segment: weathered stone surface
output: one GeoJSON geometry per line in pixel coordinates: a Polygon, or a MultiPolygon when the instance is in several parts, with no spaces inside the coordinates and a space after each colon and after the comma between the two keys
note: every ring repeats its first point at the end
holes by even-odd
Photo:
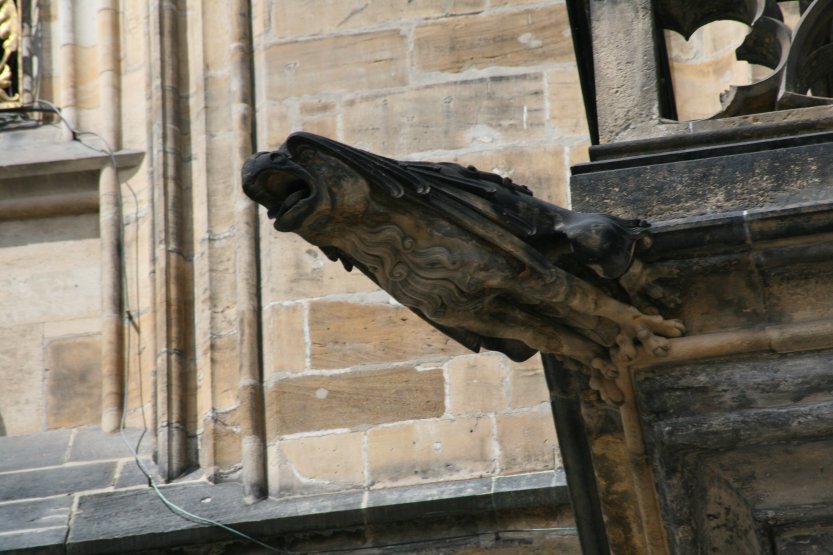
{"type": "Polygon", "coordinates": [[[328,99],[319,99],[309,100],[299,102],[299,111],[302,116],[307,117],[311,117],[325,115],[334,115],[337,110],[337,105],[335,101],[328,99]]]}
{"type": "MultiPolygon", "coordinates": [[[[94,549],[99,553],[123,553],[127,550],[158,549],[197,542],[229,541],[228,532],[215,527],[196,523],[169,512],[150,487],[137,490],[82,496],[67,542],[67,553],[83,555],[94,549]]],[[[245,524],[241,529],[264,539],[289,530],[319,530],[328,526],[349,526],[361,523],[362,493],[342,494],[248,504],[243,503],[243,495],[239,484],[230,483],[213,485],[202,483],[162,486],[163,494],[174,503],[193,513],[234,526],[245,524]]]]}
{"type": "Polygon", "coordinates": [[[792,263],[767,271],[765,277],[767,284],[765,303],[769,313],[779,322],[804,322],[829,318],[833,311],[833,282],[830,278],[833,273],[833,262],[806,263],[792,263]]]}
{"type": "Polygon", "coordinates": [[[329,137],[335,137],[337,134],[337,122],[335,116],[324,116],[320,117],[310,117],[304,118],[302,125],[300,126],[302,130],[318,134],[329,137]]]}
{"type": "Polygon", "coordinates": [[[30,322],[72,319],[98,315],[100,300],[99,239],[85,239],[71,242],[51,242],[1,249],[0,258],[0,326],[30,322]],[[48,266],[42,263],[48,259],[48,266]]]}
{"type": "Polygon", "coordinates": [[[285,101],[279,101],[275,99],[264,98],[258,105],[257,112],[258,126],[257,130],[258,136],[258,150],[263,150],[273,148],[280,144],[288,134],[294,130],[293,123],[293,118],[288,105],[285,101]]]}
{"type": "Polygon", "coordinates": [[[542,410],[516,413],[500,414],[496,416],[498,442],[500,446],[500,457],[501,471],[505,473],[512,473],[551,469],[561,466],[558,454],[558,446],[552,416],[549,407],[545,405],[542,410]]]}
{"type": "MultiPolygon", "coordinates": [[[[73,502],[71,495],[51,498],[0,504],[0,533],[5,533],[33,529],[66,526],[68,522],[73,502]]],[[[2,550],[4,536],[0,535],[0,550],[2,550]]]]}
{"type": "MultiPolygon", "coordinates": [[[[132,458],[122,462],[120,469],[117,472],[117,476],[114,486],[116,490],[136,486],[148,486],[148,482],[147,478],[132,458]]],[[[150,458],[142,456],[141,460],[153,477],[159,476],[156,466],[150,458]]]]}
{"type": "Polygon", "coordinates": [[[366,506],[371,514],[375,509],[398,504],[409,506],[423,503],[429,500],[452,499],[470,506],[476,506],[483,508],[491,504],[491,496],[495,489],[495,478],[489,477],[481,477],[473,479],[451,481],[446,483],[425,483],[414,486],[397,486],[385,488],[372,489],[368,491],[366,506]]]}
{"type": "Polygon", "coordinates": [[[393,30],[283,43],[269,47],[265,53],[265,61],[271,69],[267,75],[268,96],[275,99],[319,93],[325,87],[326,92],[379,88],[403,85],[407,83],[406,56],[407,38],[397,30],[393,30]],[[343,56],[350,56],[351,64],[345,64],[343,56]]]}
{"type": "Polygon", "coordinates": [[[494,478],[494,491],[495,505],[500,509],[512,509],[513,505],[503,503],[502,495],[508,500],[517,501],[524,498],[513,494],[521,491],[525,491],[533,495],[542,493],[552,495],[552,505],[561,505],[569,502],[564,488],[559,486],[566,486],[566,478],[563,470],[558,469],[554,471],[551,470],[504,476],[498,476],[494,478]]]}
{"type": "Polygon", "coordinates": [[[0,535],[0,550],[4,552],[19,553],[29,553],[33,552],[44,555],[63,555],[65,551],[63,543],[67,533],[67,528],[65,527],[56,527],[43,530],[29,531],[4,535],[0,535]]]}
{"type": "Polygon", "coordinates": [[[81,491],[108,487],[112,485],[117,462],[104,462],[79,465],[67,466],[38,470],[15,472],[0,474],[0,502],[28,498],[53,496],[81,491]]]}
{"type": "Polygon", "coordinates": [[[579,107],[583,104],[582,93],[577,68],[573,67],[554,69],[548,72],[547,77],[548,95],[550,114],[553,126],[559,133],[565,136],[575,136],[588,137],[588,128],[585,111],[579,107]]]}
{"type": "Polygon", "coordinates": [[[489,78],[427,86],[386,94],[372,94],[344,102],[344,141],[361,148],[371,149],[390,156],[442,149],[454,149],[519,141],[532,141],[544,138],[546,117],[541,73],[525,75],[489,78]]]}
{"type": "Polygon", "coordinates": [[[213,466],[220,469],[233,467],[235,465],[239,466],[241,462],[242,450],[240,435],[240,410],[238,406],[233,409],[215,412],[208,421],[203,423],[203,434],[212,436],[210,445],[205,447],[210,450],[213,466]]]}
{"type": "Polygon", "coordinates": [[[71,430],[56,430],[25,435],[0,437],[0,451],[3,455],[0,459],[0,472],[58,465],[63,464],[72,432],[71,430]]]}
{"type": "Polygon", "coordinates": [[[445,479],[457,479],[492,474],[496,468],[496,456],[492,426],[489,418],[478,417],[449,420],[419,422],[372,429],[368,432],[368,463],[370,483],[376,487],[445,479]]]}
{"type": "Polygon", "coordinates": [[[482,10],[486,4],[486,0],[453,0],[439,3],[431,0],[384,0],[370,5],[360,0],[314,0],[301,4],[289,2],[271,3],[271,12],[272,31],[275,36],[283,38],[293,36],[318,34],[391,23],[400,20],[406,20],[470,13],[482,10]]]}
{"type": "MultiPolygon", "coordinates": [[[[103,432],[98,427],[82,427],[76,431],[66,462],[93,461],[99,460],[133,458],[133,454],[125,442],[126,440],[134,449],[142,431],[128,428],[124,432],[124,440],[121,432],[111,434],[103,432]]],[[[151,448],[151,440],[145,433],[140,452],[142,454],[149,455],[151,448]]]]}
{"type": "Polygon", "coordinates": [[[100,339],[97,335],[55,340],[46,345],[47,427],[52,428],[69,427],[97,423],[101,417],[101,352],[100,339]]]}
{"type": "Polygon", "coordinates": [[[596,89],[605,100],[598,103],[597,110],[601,142],[606,143],[629,139],[638,127],[658,117],[658,90],[656,49],[653,39],[654,32],[653,7],[650,1],[639,0],[633,2],[595,5],[589,16],[589,24],[594,50],[594,75],[596,89]]]}
{"type": "Polygon", "coordinates": [[[345,434],[333,434],[280,441],[278,446],[282,455],[280,459],[281,473],[276,485],[279,496],[291,495],[361,487],[365,481],[364,471],[365,461],[363,450],[364,433],[347,433],[345,434]]]}
{"type": "MultiPolygon", "coordinates": [[[[441,76],[413,68],[415,29],[477,13],[499,28],[503,13],[520,23],[519,6],[490,0],[382,0],[378,2],[311,0],[303,3],[252,1],[254,64],[252,80],[235,74],[238,59],[246,72],[246,39],[233,36],[235,12],[225,3],[191,3],[181,10],[168,3],[119,6],[112,29],[103,24],[111,14],[94,3],[63,3],[74,11],[74,43],[61,50],[72,54],[77,64],[75,79],[58,55],[42,58],[37,81],[42,98],[52,98],[78,128],[108,134],[113,123],[121,143],[146,152],[142,165],[121,171],[127,306],[141,327],[128,324],[129,342],[128,424],[152,423],[154,412],[184,406],[188,447],[212,453],[211,462],[240,464],[239,418],[233,414],[238,398],[240,359],[236,295],[242,250],[235,213],[242,205],[233,199],[237,152],[247,149],[247,123],[256,129],[263,148],[277,146],[291,130],[306,128],[323,134],[342,133],[344,103],[381,91],[402,93],[409,87],[435,86],[430,98],[443,98],[442,90],[461,75],[441,76]],[[196,292],[174,299],[183,313],[196,316],[193,351],[189,340],[181,352],[163,339],[185,320],[165,317],[167,289],[183,282],[196,284],[196,292]],[[123,45],[115,80],[121,84],[121,118],[107,117],[107,46],[123,45]],[[166,355],[189,362],[181,394],[166,399],[164,364],[166,355]],[[182,239],[168,254],[195,265],[196,278],[163,264],[170,235],[182,239]],[[247,83],[255,84],[258,111],[250,116],[240,99],[247,83]],[[184,48],[172,67],[159,62],[171,53],[158,46],[173,43],[184,48]],[[217,414],[216,428],[205,434],[201,422],[217,414]],[[148,79],[149,67],[158,78],[162,67],[174,70],[162,79],[148,79]],[[284,74],[284,63],[297,62],[295,76],[284,74]],[[134,212],[133,190],[140,198],[134,212]]],[[[30,312],[0,325],[13,342],[28,338],[27,321],[43,330],[33,332],[32,348],[16,347],[16,357],[27,362],[13,367],[20,376],[11,381],[0,371],[5,393],[0,393],[0,420],[10,425],[15,417],[32,421],[31,432],[62,424],[44,410],[59,401],[89,410],[98,403],[92,387],[50,401],[44,349],[54,341],[99,333],[98,216],[90,213],[82,217],[62,216],[47,220],[0,223],[0,243],[38,251],[12,259],[3,248],[0,265],[20,280],[10,288],[0,284],[1,320],[16,310],[30,312]],[[29,273],[54,269],[54,276],[29,280],[29,273]],[[16,394],[14,380],[27,380],[25,396],[16,394]],[[21,401],[9,408],[6,397],[21,401]],[[64,287],[76,273],[82,276],[64,287]]],[[[298,316],[269,313],[288,302],[331,296],[342,302],[388,302],[362,274],[345,274],[339,265],[262,234],[258,264],[262,273],[263,341],[282,362],[272,365],[264,352],[264,377],[275,380],[304,369],[303,322],[298,316]]],[[[14,156],[0,161],[0,174],[15,173],[23,189],[45,183],[65,191],[81,182],[95,195],[99,168],[108,164],[108,156],[66,139],[57,150],[73,157],[67,163],[21,155],[38,151],[32,137],[40,129],[26,129],[19,145],[10,143],[7,131],[0,140],[14,156]],[[46,179],[42,173],[59,167],[83,170],[76,180],[64,174],[46,179]],[[40,172],[38,178],[22,177],[28,171],[40,172]]],[[[492,161],[517,176],[520,166],[536,167],[533,180],[548,188],[546,173],[563,175],[563,152],[555,145],[552,159],[525,154],[522,116],[508,123],[509,140],[471,143],[465,148],[495,150],[492,161]]],[[[83,427],[71,448],[61,445],[55,465],[117,459],[116,487],[145,485],[130,459],[117,454],[122,447],[117,436],[102,439],[83,427]]],[[[543,74],[555,66],[537,56],[536,34],[518,47],[532,54],[529,65],[514,54],[497,68],[479,64],[476,76],[520,74],[529,66],[543,74]]],[[[464,352],[455,344],[437,349],[432,339],[418,352],[385,354],[374,353],[373,369],[387,368],[386,360],[408,356],[418,367],[443,366],[449,352],[464,352]]],[[[39,3],[43,35],[57,49],[68,37],[56,3],[39,3]]],[[[159,503],[124,513],[121,528],[144,518],[156,523],[171,517],[159,503]]],[[[549,154],[552,127],[537,122],[530,103],[530,127],[536,151],[549,154]]],[[[122,516],[118,510],[103,512],[89,522],[107,534],[120,528],[103,515],[122,516]]],[[[525,87],[505,86],[494,117],[525,87]]],[[[174,538],[149,530],[160,550],[174,538]]],[[[117,554],[134,545],[116,538],[109,547],[117,554]]],[[[555,2],[536,1],[530,9],[539,14],[545,4],[564,10],[555,2]]],[[[29,453],[30,462],[52,465],[50,457],[29,453]]],[[[491,83],[461,101],[478,100],[491,83]]],[[[97,149],[99,140],[87,135],[82,141],[97,149]]],[[[423,332],[406,331],[419,342],[423,332]]],[[[12,461],[1,453],[0,468],[12,461]]],[[[57,125],[40,126],[64,133],[57,125]]],[[[69,549],[84,553],[89,545],[69,549]]],[[[96,415],[78,421],[97,422],[96,415]]]]}
{"type": "MultiPolygon", "coordinates": [[[[6,220],[0,219],[0,248],[4,248],[30,246],[35,249],[38,243],[68,242],[79,240],[89,240],[96,239],[99,235],[99,224],[97,214],[92,213],[62,216],[58,215],[47,217],[30,218],[19,220],[6,220]]],[[[73,198],[71,196],[64,200],[58,195],[53,208],[42,207],[44,212],[53,210],[60,213],[65,207],[65,203],[73,198]]],[[[94,191],[76,193],[80,205],[85,195],[96,195],[94,191]]],[[[38,198],[31,200],[31,204],[29,210],[33,212],[37,210],[38,198]]],[[[83,210],[84,206],[79,206],[77,210],[83,210]]]]}
{"type": "MultiPolygon", "coordinates": [[[[736,413],[758,408],[785,406],[791,402],[806,401],[833,401],[833,376],[829,371],[830,351],[820,351],[801,354],[769,354],[761,356],[746,356],[712,363],[707,366],[684,362],[664,369],[646,369],[637,375],[637,389],[645,418],[650,421],[659,417],[670,420],[697,415],[703,413],[715,416],[736,413]],[[720,382],[704,386],[717,372],[721,378],[720,382]]],[[[728,439],[737,432],[725,427],[721,432],[728,439]]]]}
{"type": "Polygon", "coordinates": [[[753,262],[740,259],[725,270],[716,269],[712,272],[705,272],[684,289],[683,301],[679,316],[690,323],[689,333],[705,333],[729,329],[740,329],[746,326],[754,326],[766,313],[764,294],[755,277],[753,262]],[[714,295],[714,291],[725,291],[723,295],[714,295]]]}
{"type": "MultiPolygon", "coordinates": [[[[659,155],[651,160],[643,160],[638,167],[621,167],[619,171],[611,171],[615,166],[607,165],[605,171],[575,174],[571,181],[571,196],[574,209],[607,212],[619,215],[634,214],[656,220],[722,213],[752,208],[760,209],[806,202],[830,201],[833,196],[829,187],[827,171],[833,158],[833,149],[830,142],[815,143],[822,138],[798,139],[789,141],[795,146],[779,149],[776,155],[771,149],[780,144],[778,139],[757,142],[754,149],[734,152],[730,150],[716,163],[707,163],[706,153],[688,152],[679,160],[665,160],[659,155]],[[616,190],[615,197],[606,193],[616,190]]],[[[583,169],[593,168],[593,162],[583,169]]]]}
{"type": "Polygon", "coordinates": [[[547,146],[505,149],[494,151],[473,152],[454,156],[452,160],[464,166],[473,165],[483,171],[492,172],[511,179],[516,183],[528,186],[536,197],[566,208],[568,204],[568,176],[564,162],[564,148],[556,145],[547,146]]]}
{"type": "Polygon", "coordinates": [[[94,335],[99,333],[101,329],[101,319],[97,317],[92,318],[85,318],[74,320],[67,320],[45,322],[43,330],[44,340],[49,340],[61,338],[67,336],[71,336],[94,335]]]}
{"type": "Polygon", "coordinates": [[[99,76],[98,65],[99,54],[98,49],[93,46],[74,46],[77,69],[76,80],[78,107],[80,109],[99,109],[99,85],[98,80],[99,76]]]}
{"type": "Polygon", "coordinates": [[[290,372],[301,372],[306,368],[305,315],[304,305],[299,304],[270,306],[263,310],[265,324],[265,334],[267,338],[264,345],[264,371],[267,376],[271,373],[290,372]]]}
{"type": "MultiPolygon", "coordinates": [[[[529,482],[515,476],[512,486],[500,487],[492,480],[479,479],[439,484],[426,484],[365,492],[348,492],[264,501],[253,504],[243,504],[241,486],[231,483],[212,485],[203,482],[163,486],[162,491],[173,502],[189,511],[239,528],[263,540],[295,533],[308,534],[312,532],[367,526],[369,533],[398,528],[372,528],[393,524],[413,526],[413,515],[433,518],[431,529],[438,525],[447,530],[450,517],[463,516],[467,521],[487,517],[487,530],[492,530],[496,510],[491,501],[494,496],[496,507],[512,507],[514,511],[540,510],[540,499],[566,499],[565,482],[535,475],[529,482]]],[[[127,550],[156,549],[189,544],[228,540],[228,533],[215,527],[198,524],[171,514],[148,487],[139,490],[82,495],[67,542],[67,553],[123,553],[127,550]]],[[[536,553],[524,542],[524,549],[516,553],[536,553]]],[[[566,545],[576,545],[574,532],[566,545]]]]}
{"type": "MultiPolygon", "coordinates": [[[[32,434],[43,429],[45,416],[42,386],[43,367],[42,327],[39,323],[0,328],[0,378],[4,386],[0,389],[0,435],[32,434]]],[[[0,285],[0,298],[4,289],[0,285]]]]}
{"type": "Polygon", "coordinates": [[[206,344],[201,347],[206,359],[205,368],[211,372],[210,378],[201,380],[205,385],[201,390],[201,394],[207,397],[216,409],[226,410],[237,404],[237,387],[239,380],[237,373],[237,335],[219,335],[211,338],[206,338],[206,344]]]}
{"type": "Polygon", "coordinates": [[[440,416],[444,413],[443,378],[440,370],[418,371],[412,368],[395,368],[387,370],[362,372],[322,376],[313,376],[280,380],[266,389],[267,420],[275,423],[277,433],[282,435],[308,431],[342,428],[440,416]]]}
{"type": "Polygon", "coordinates": [[[571,167],[577,164],[583,164],[590,161],[589,152],[590,143],[589,138],[570,145],[568,149],[569,160],[569,164],[571,167]]]}
{"type": "Polygon", "coordinates": [[[412,360],[430,356],[448,356],[467,352],[462,346],[443,335],[406,308],[399,306],[375,304],[353,304],[345,302],[310,302],[311,367],[315,369],[345,368],[357,365],[412,360]]]}
{"type": "Polygon", "coordinates": [[[549,392],[539,357],[534,357],[523,363],[509,363],[508,379],[510,406],[514,408],[524,408],[540,404],[549,401],[549,392]]]}
{"type": "Polygon", "coordinates": [[[533,66],[541,64],[563,63],[572,60],[572,44],[565,5],[557,5],[544,9],[457,18],[416,26],[414,41],[414,64],[417,69],[425,71],[460,72],[468,69],[501,66],[533,66]]]}
{"type": "Polygon", "coordinates": [[[491,354],[484,356],[474,356],[458,357],[449,362],[447,371],[448,383],[449,413],[453,415],[479,414],[501,410],[507,407],[507,403],[505,387],[505,370],[503,366],[504,356],[497,354],[491,354]]]}
{"type": "Polygon", "coordinates": [[[311,246],[299,238],[275,233],[269,221],[264,218],[266,223],[262,228],[262,236],[268,250],[268,265],[264,270],[264,302],[275,302],[290,301],[339,294],[363,293],[377,291],[378,287],[358,271],[346,273],[341,264],[332,262],[318,249],[311,246]]]}

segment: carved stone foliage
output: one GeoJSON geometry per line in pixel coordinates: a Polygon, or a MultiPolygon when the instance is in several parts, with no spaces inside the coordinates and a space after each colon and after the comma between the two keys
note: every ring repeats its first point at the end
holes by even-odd
{"type": "Polygon", "coordinates": [[[721,95],[722,110],[713,117],[719,118],[833,103],[833,36],[830,29],[833,18],[833,0],[816,0],[812,2],[801,2],[802,17],[793,32],[785,25],[781,9],[775,0],[706,0],[698,2],[687,2],[683,0],[658,0],[655,4],[656,19],[660,27],[678,32],[687,39],[701,26],[720,20],[733,20],[749,25],[751,30],[736,51],[737,59],[769,68],[771,73],[748,85],[733,86],[721,95]]]}
{"type": "Polygon", "coordinates": [[[20,97],[22,59],[21,58],[21,23],[17,3],[13,0],[0,0],[0,108],[15,106],[19,105],[20,97]]]}
{"type": "Polygon", "coordinates": [[[590,375],[591,384],[608,402],[623,402],[623,394],[614,381],[621,369],[644,350],[650,356],[664,356],[670,338],[684,333],[682,321],[664,319],[657,308],[675,301],[674,294],[656,282],[667,275],[634,259],[634,250],[650,245],[649,224],[641,220],[575,212],[535,199],[527,189],[497,175],[449,163],[402,162],[384,158],[310,133],[295,133],[278,151],[257,153],[243,167],[243,188],[249,197],[266,207],[277,231],[295,232],[349,269],[356,268],[433,326],[474,351],[484,348],[499,351],[516,360],[524,360],[538,351],[553,353],[590,375]]]}

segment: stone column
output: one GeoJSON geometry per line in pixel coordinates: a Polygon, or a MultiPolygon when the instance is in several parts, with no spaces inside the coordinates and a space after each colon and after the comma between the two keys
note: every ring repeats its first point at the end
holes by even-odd
{"type": "MultiPolygon", "coordinates": [[[[102,335],[101,367],[102,371],[102,415],[101,426],[104,431],[113,432],[119,429],[124,409],[124,333],[121,194],[115,159],[102,168],[99,180],[100,205],[99,209],[101,249],[102,335]]],[[[112,0],[102,0],[98,10],[99,76],[98,80],[102,118],[102,136],[113,151],[120,149],[121,134],[120,130],[121,124],[119,73],[119,41],[117,4],[112,0]]]]}
{"type": "Polygon", "coordinates": [[[179,3],[161,0],[150,5],[151,51],[151,113],[155,115],[152,127],[152,156],[153,206],[155,226],[153,263],[154,267],[153,306],[154,314],[156,369],[156,413],[158,462],[161,475],[167,479],[175,478],[195,462],[189,443],[189,433],[193,426],[193,413],[189,408],[193,402],[195,376],[189,370],[193,361],[191,334],[191,309],[193,301],[190,247],[187,236],[189,207],[185,181],[182,175],[179,52],[181,48],[179,3]]]}
{"type": "MultiPolygon", "coordinates": [[[[263,396],[261,372],[260,331],[261,316],[260,312],[258,242],[258,206],[243,194],[240,171],[233,171],[232,184],[236,192],[235,207],[237,330],[239,373],[238,395],[241,408],[241,447],[244,493],[249,500],[259,499],[266,496],[263,396]]],[[[253,151],[253,68],[249,0],[238,0],[232,4],[230,53],[231,67],[230,81],[232,106],[232,123],[235,151],[232,168],[240,168],[253,151]]]]}
{"type": "Polygon", "coordinates": [[[600,141],[604,143],[640,136],[640,128],[655,128],[659,115],[659,93],[657,81],[658,67],[655,44],[655,29],[652,2],[648,0],[622,0],[618,1],[590,1],[590,22],[593,45],[593,55],[600,141]]]}

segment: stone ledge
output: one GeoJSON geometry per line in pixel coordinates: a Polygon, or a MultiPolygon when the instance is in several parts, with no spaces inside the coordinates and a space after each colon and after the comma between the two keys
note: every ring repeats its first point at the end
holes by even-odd
{"type": "MultiPolygon", "coordinates": [[[[501,510],[563,505],[568,503],[565,477],[561,471],[549,471],[515,476],[487,478],[367,491],[357,491],[277,500],[268,499],[249,506],[244,503],[240,485],[235,483],[218,484],[198,483],[164,486],[160,489],[173,502],[194,513],[232,526],[259,539],[274,538],[280,535],[405,521],[429,514],[433,517],[483,514],[492,515],[501,510]]],[[[66,543],[66,553],[115,553],[234,540],[229,533],[221,529],[192,522],[171,513],[149,488],[80,496],[66,543]]]]}
{"type": "Polygon", "coordinates": [[[28,469],[39,467],[57,466],[63,463],[72,432],[69,428],[24,435],[0,437],[0,450],[4,454],[0,459],[0,472],[4,472],[28,469]]]}
{"type": "Polygon", "coordinates": [[[572,167],[571,197],[574,210],[606,213],[627,217],[638,216],[653,221],[738,211],[751,208],[775,210],[800,203],[820,204],[833,202],[833,193],[828,185],[827,169],[833,159],[833,132],[824,132],[808,135],[761,140],[728,145],[690,149],[664,154],[654,154],[618,161],[593,162],[572,167]]]}
{"type": "Polygon", "coordinates": [[[111,487],[114,481],[117,466],[117,462],[93,462],[93,463],[69,466],[64,466],[0,474],[0,502],[4,502],[68,494],[78,491],[98,489],[111,487]]]}
{"type": "MultiPolygon", "coordinates": [[[[14,152],[13,156],[0,158],[0,176],[4,179],[12,179],[40,175],[71,173],[99,170],[111,163],[109,155],[87,146],[76,140],[67,140],[66,132],[61,125],[44,124],[34,128],[0,132],[0,152],[14,152]]],[[[116,163],[120,169],[139,166],[145,154],[139,150],[123,149],[114,153],[116,163]]]]}
{"type": "MultiPolygon", "coordinates": [[[[759,247],[766,243],[797,241],[803,237],[833,232],[833,201],[796,203],[779,207],[757,208],[654,222],[652,228],[653,246],[645,255],[645,259],[650,261],[680,259],[705,254],[719,255],[750,250],[754,246],[759,247]]],[[[797,256],[807,261],[815,261],[819,259],[830,259],[828,251],[818,252],[826,246],[815,242],[807,249],[794,244],[789,262],[795,262],[797,256]]],[[[763,260],[763,262],[784,264],[785,253],[779,251],[773,260],[763,260]]]]}
{"type": "MultiPolygon", "coordinates": [[[[41,144],[35,143],[21,148],[15,152],[14,158],[0,161],[0,174],[5,179],[10,179],[40,175],[74,173],[86,171],[99,170],[110,164],[110,156],[103,152],[98,152],[76,141],[41,144]]],[[[144,156],[143,151],[124,149],[114,153],[117,166],[121,169],[137,166],[144,156]]]]}

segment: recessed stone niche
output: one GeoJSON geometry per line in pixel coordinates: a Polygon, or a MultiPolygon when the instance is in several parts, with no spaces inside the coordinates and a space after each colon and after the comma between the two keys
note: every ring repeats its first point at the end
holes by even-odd
{"type": "MultiPolygon", "coordinates": [[[[101,293],[101,251],[99,235],[99,170],[111,160],[107,155],[65,138],[58,126],[45,125],[35,128],[0,133],[0,151],[15,153],[0,160],[0,338],[0,378],[7,386],[0,389],[0,435],[14,435],[38,432],[48,429],[99,422],[101,409],[100,333],[101,293]]],[[[118,153],[116,160],[121,167],[135,165],[141,158],[141,152],[118,153]]]]}

